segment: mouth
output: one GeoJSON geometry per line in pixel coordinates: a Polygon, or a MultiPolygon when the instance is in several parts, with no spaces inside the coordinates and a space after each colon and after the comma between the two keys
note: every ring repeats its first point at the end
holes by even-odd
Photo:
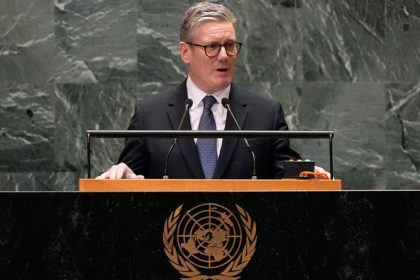
{"type": "Polygon", "coordinates": [[[218,72],[223,73],[228,71],[228,68],[226,67],[220,67],[215,70],[218,72]]]}

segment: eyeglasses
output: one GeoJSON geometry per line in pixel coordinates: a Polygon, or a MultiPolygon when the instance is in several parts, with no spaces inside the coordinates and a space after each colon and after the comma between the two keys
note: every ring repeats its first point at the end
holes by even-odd
{"type": "Polygon", "coordinates": [[[202,45],[196,44],[189,42],[185,42],[190,45],[204,48],[205,52],[206,55],[210,58],[216,57],[220,52],[222,46],[224,47],[227,55],[230,56],[235,56],[239,54],[242,44],[243,43],[237,42],[228,42],[223,45],[218,44],[214,43],[206,45],[202,45]]]}

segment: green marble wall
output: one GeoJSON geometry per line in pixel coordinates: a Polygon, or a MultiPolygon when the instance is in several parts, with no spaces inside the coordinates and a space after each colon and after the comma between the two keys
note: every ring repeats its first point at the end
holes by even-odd
{"type": "MultiPolygon", "coordinates": [[[[237,0],[216,2],[223,3],[235,11],[238,18],[238,38],[245,44],[239,59],[236,83],[272,97],[282,102],[291,130],[334,130],[335,176],[343,179],[345,189],[420,189],[420,14],[420,2],[415,0],[237,0]]],[[[86,129],[125,129],[133,113],[134,104],[143,97],[157,92],[164,87],[178,84],[186,76],[186,70],[177,53],[179,23],[184,10],[196,1],[150,0],[3,0],[0,4],[0,190],[32,191],[61,190],[76,190],[78,178],[86,176],[86,129]]],[[[93,142],[93,175],[97,175],[115,161],[124,143],[120,140],[101,139],[93,142]]],[[[328,167],[328,147],[326,141],[294,140],[292,145],[306,157],[328,167]]]]}

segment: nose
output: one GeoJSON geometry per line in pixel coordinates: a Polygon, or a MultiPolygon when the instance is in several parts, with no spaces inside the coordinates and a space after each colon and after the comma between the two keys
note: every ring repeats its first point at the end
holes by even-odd
{"type": "Polygon", "coordinates": [[[221,46],[221,48],[218,55],[218,58],[227,58],[228,56],[226,51],[225,46],[221,46]]]}

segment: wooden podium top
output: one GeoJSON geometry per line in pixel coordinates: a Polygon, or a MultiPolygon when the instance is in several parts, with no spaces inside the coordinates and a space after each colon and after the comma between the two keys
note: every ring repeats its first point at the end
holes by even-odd
{"type": "Polygon", "coordinates": [[[156,179],[132,180],[128,179],[118,180],[86,179],[79,179],[79,190],[83,192],[150,192],[256,192],[279,191],[339,191],[342,187],[342,183],[340,179],[328,180],[310,179],[306,180],[302,179],[261,180],[235,180],[225,179],[221,180],[177,179],[156,179]]]}

